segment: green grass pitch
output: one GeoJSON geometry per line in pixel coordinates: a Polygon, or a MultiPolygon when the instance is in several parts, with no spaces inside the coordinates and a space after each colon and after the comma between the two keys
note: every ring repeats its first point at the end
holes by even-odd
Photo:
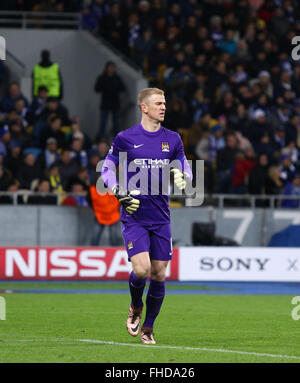
{"type": "MultiPolygon", "coordinates": [[[[0,293],[6,300],[6,321],[0,321],[0,362],[72,362],[129,363],[148,362],[165,362],[169,363],[192,362],[266,363],[287,362],[300,363],[300,321],[293,321],[291,315],[291,296],[256,296],[216,295],[201,294],[197,295],[177,295],[167,294],[160,314],[156,322],[154,331],[157,345],[151,346],[140,345],[139,337],[135,338],[128,335],[125,325],[129,303],[129,295],[115,293],[103,294],[64,294],[0,293]],[[92,343],[82,342],[82,339],[115,342],[118,344],[92,343]],[[256,354],[241,354],[227,351],[242,351],[256,354]],[[285,355],[298,357],[299,359],[286,358],[285,355]],[[170,346],[175,347],[166,349],[160,346],[170,346]],[[193,349],[179,348],[188,347],[193,349]]],[[[0,289],[31,288],[87,288],[127,288],[127,284],[91,284],[77,283],[67,284],[6,284],[0,281],[0,289]]]]}

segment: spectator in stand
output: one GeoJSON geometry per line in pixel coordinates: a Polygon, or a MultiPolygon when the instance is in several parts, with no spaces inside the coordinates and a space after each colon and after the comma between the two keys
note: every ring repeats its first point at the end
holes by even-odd
{"type": "Polygon", "coordinates": [[[25,103],[23,99],[21,98],[20,98],[15,101],[14,109],[16,110],[16,111],[23,126],[23,127],[27,127],[28,126],[28,122],[26,118],[27,114],[29,108],[25,106],[25,103]]]}
{"type": "Polygon", "coordinates": [[[284,126],[277,126],[274,131],[273,137],[272,138],[271,145],[274,151],[275,152],[280,153],[282,149],[286,146],[286,141],[285,137],[286,135],[284,126]]]}
{"type": "Polygon", "coordinates": [[[237,148],[238,150],[243,152],[249,149],[251,149],[253,148],[250,141],[245,137],[240,133],[242,132],[237,131],[234,133],[237,140],[237,148]]]}
{"type": "Polygon", "coordinates": [[[166,41],[162,39],[160,39],[155,42],[152,47],[148,60],[148,74],[152,82],[154,79],[154,81],[161,82],[163,77],[163,74],[166,68],[169,61],[169,56],[167,48],[166,41]]]}
{"type": "Polygon", "coordinates": [[[168,129],[182,133],[186,130],[189,125],[189,116],[187,112],[186,104],[185,104],[184,100],[183,100],[179,98],[174,98],[170,103],[169,107],[167,109],[166,116],[164,124],[168,129]]]}
{"type": "Polygon", "coordinates": [[[287,90],[291,90],[295,91],[294,86],[293,82],[292,84],[292,80],[291,73],[288,71],[282,71],[280,75],[280,81],[275,83],[274,92],[274,97],[276,98],[280,97],[284,97],[284,92],[287,90]]]}
{"type": "Polygon", "coordinates": [[[33,124],[39,119],[42,112],[46,104],[46,103],[48,96],[48,91],[46,87],[41,85],[38,89],[38,95],[34,97],[32,103],[30,104],[26,118],[29,124],[33,124]]]}
{"type": "Polygon", "coordinates": [[[80,167],[76,174],[70,179],[69,184],[69,189],[71,185],[79,183],[83,186],[85,192],[88,192],[90,187],[89,173],[87,167],[80,167]]]}
{"type": "Polygon", "coordinates": [[[299,208],[300,204],[300,174],[296,174],[292,181],[286,183],[284,188],[283,191],[283,195],[290,196],[298,196],[298,199],[290,199],[282,200],[281,206],[285,208],[299,208]]]}
{"type": "Polygon", "coordinates": [[[201,138],[198,141],[194,151],[196,158],[201,160],[208,161],[209,155],[209,139],[210,133],[208,128],[206,127],[202,129],[202,134],[201,138]]]}
{"type": "Polygon", "coordinates": [[[148,59],[151,51],[153,47],[152,33],[151,29],[146,29],[134,40],[133,51],[133,58],[136,63],[139,67],[143,68],[145,72],[147,71],[148,63],[148,59]]]}
{"type": "Polygon", "coordinates": [[[296,168],[299,167],[299,151],[294,141],[290,141],[288,145],[280,151],[282,155],[287,155],[290,157],[293,164],[296,168]]]}
{"type": "Polygon", "coordinates": [[[237,154],[237,141],[235,135],[232,133],[228,133],[226,137],[226,146],[222,149],[217,152],[217,172],[218,182],[217,189],[219,193],[228,193],[232,192],[232,186],[231,181],[235,164],[235,158],[237,154]]]}
{"type": "Polygon", "coordinates": [[[60,203],[63,197],[62,194],[64,193],[64,189],[63,188],[61,179],[59,173],[59,169],[57,164],[53,164],[49,169],[48,174],[48,176],[50,184],[50,191],[56,194],[61,194],[59,201],[60,203]]]}
{"type": "Polygon", "coordinates": [[[267,154],[261,153],[258,158],[258,162],[251,170],[249,174],[248,183],[248,190],[249,194],[260,195],[262,195],[266,193],[266,182],[268,175],[269,162],[267,154]]]}
{"type": "Polygon", "coordinates": [[[56,98],[48,97],[45,105],[38,119],[34,125],[33,134],[33,138],[36,146],[40,145],[41,136],[45,134],[45,131],[49,128],[50,120],[54,117],[59,117],[61,120],[62,126],[70,125],[70,119],[69,121],[68,111],[66,107],[60,103],[58,101],[56,98]]]}
{"type": "Polygon", "coordinates": [[[0,155],[4,158],[5,158],[8,152],[8,146],[10,142],[11,138],[11,134],[8,125],[5,125],[0,128],[0,155]]]}
{"type": "Polygon", "coordinates": [[[274,150],[271,144],[269,143],[271,142],[268,133],[265,133],[261,138],[259,143],[256,146],[256,152],[258,156],[261,154],[265,154],[268,156],[268,160],[270,163],[274,161],[274,150]]]}
{"type": "Polygon", "coordinates": [[[195,150],[197,157],[204,160],[211,166],[215,163],[217,152],[225,147],[225,141],[223,135],[223,129],[221,125],[214,125],[209,132],[209,129],[200,140],[199,140],[195,150]]]}
{"type": "Polygon", "coordinates": [[[236,106],[235,113],[231,114],[228,120],[229,125],[233,130],[238,131],[245,135],[245,132],[247,132],[249,125],[249,120],[247,115],[247,111],[244,104],[240,103],[236,106]]]}
{"type": "Polygon", "coordinates": [[[96,185],[96,183],[100,176],[100,173],[96,171],[97,167],[98,162],[99,164],[100,158],[100,157],[97,151],[98,150],[93,149],[89,154],[88,170],[89,182],[90,185],[96,185]]]}
{"type": "Polygon", "coordinates": [[[287,154],[283,154],[280,158],[280,179],[284,186],[285,186],[287,182],[292,182],[293,179],[296,173],[296,169],[291,160],[291,159],[290,155],[287,154]]]}
{"type": "Polygon", "coordinates": [[[274,128],[281,127],[281,126],[286,127],[284,126],[288,123],[290,116],[290,110],[287,104],[283,100],[281,104],[280,104],[275,108],[273,108],[273,112],[271,116],[271,121],[274,128]]]}
{"type": "Polygon", "coordinates": [[[228,53],[232,55],[235,54],[237,48],[237,44],[234,37],[234,31],[230,29],[226,30],[225,39],[221,40],[217,45],[220,49],[220,50],[228,53]]]}
{"type": "Polygon", "coordinates": [[[245,136],[250,140],[255,150],[257,145],[265,134],[267,134],[271,135],[271,128],[269,124],[266,119],[266,115],[264,111],[260,109],[257,109],[254,113],[254,119],[252,123],[247,132],[245,132],[245,136]]]}
{"type": "Polygon", "coordinates": [[[92,12],[95,16],[97,20],[98,25],[99,24],[103,18],[109,11],[109,5],[108,5],[106,0],[92,0],[91,6],[91,10],[92,12]]]}
{"type": "Polygon", "coordinates": [[[57,149],[57,140],[53,137],[49,137],[46,142],[46,147],[44,151],[44,158],[45,168],[48,169],[56,162],[58,161],[59,157],[59,155],[57,149]]]}
{"type": "Polygon", "coordinates": [[[35,191],[36,191],[40,194],[38,195],[32,195],[28,196],[27,203],[29,205],[57,205],[57,197],[54,195],[49,195],[50,191],[50,183],[48,179],[41,179],[35,191]]]}
{"type": "Polygon", "coordinates": [[[96,34],[99,30],[99,21],[100,21],[97,17],[97,16],[93,11],[91,7],[87,5],[82,8],[82,9],[80,13],[81,21],[81,25],[82,29],[86,30],[90,30],[92,33],[96,34]]]}
{"type": "Polygon", "coordinates": [[[209,137],[209,152],[208,161],[212,164],[216,163],[215,162],[218,151],[219,151],[225,147],[226,143],[225,144],[224,134],[224,130],[222,126],[220,125],[214,125],[211,129],[211,133],[209,137]]]}
{"type": "Polygon", "coordinates": [[[10,125],[11,139],[20,142],[21,146],[24,147],[28,147],[32,146],[32,140],[30,135],[26,133],[26,132],[24,128],[20,119],[16,119],[16,120],[10,122],[9,127],[10,125]]]}
{"type": "Polygon", "coordinates": [[[15,178],[16,178],[18,173],[19,169],[22,159],[22,153],[21,146],[20,142],[16,141],[17,140],[12,140],[10,143],[9,150],[10,148],[9,153],[6,158],[5,161],[5,165],[15,178]]]}
{"type": "MultiPolygon", "coordinates": [[[[91,185],[95,185],[100,175],[99,169],[97,172],[97,166],[99,162],[99,161],[103,161],[105,159],[108,152],[109,148],[107,141],[105,139],[101,139],[94,148],[90,151],[89,156],[88,172],[89,180],[89,184],[91,185]]],[[[101,166],[99,164],[100,168],[101,170],[101,166]]]]}
{"type": "Polygon", "coordinates": [[[128,21],[124,29],[124,34],[126,37],[127,42],[126,46],[128,46],[128,50],[127,54],[132,57],[133,57],[134,53],[134,46],[135,42],[140,35],[141,33],[141,26],[139,20],[139,16],[137,12],[133,12],[129,14],[128,21]]]}
{"type": "Polygon", "coordinates": [[[215,110],[214,111],[216,115],[223,115],[227,118],[229,118],[234,112],[237,106],[233,96],[232,92],[225,92],[222,98],[219,103],[215,106],[215,110]]]}
{"type": "Polygon", "coordinates": [[[185,44],[189,42],[195,42],[197,37],[197,18],[193,15],[187,16],[185,24],[181,31],[181,40],[183,44],[185,44]]]}
{"type": "Polygon", "coordinates": [[[281,180],[281,175],[279,166],[273,165],[269,167],[268,172],[268,176],[266,182],[266,194],[269,195],[276,195],[280,194],[284,185],[281,180]]]}
{"type": "Polygon", "coordinates": [[[14,108],[16,100],[23,99],[25,107],[28,107],[28,102],[21,92],[19,84],[15,82],[12,82],[9,87],[8,95],[5,98],[1,100],[0,105],[0,111],[5,113],[10,111],[10,110],[14,108]]]}
{"type": "Polygon", "coordinates": [[[72,136],[72,140],[70,148],[71,158],[77,162],[78,166],[82,166],[86,167],[88,164],[88,157],[87,152],[83,149],[84,145],[84,136],[81,132],[77,132],[72,136]]]}
{"type": "MultiPolygon", "coordinates": [[[[16,179],[12,179],[6,191],[11,193],[9,194],[11,195],[1,196],[0,199],[0,204],[13,204],[14,202],[14,193],[18,191],[19,189],[19,184],[17,180],[16,179]]],[[[21,196],[17,196],[16,200],[18,204],[19,203],[22,203],[22,199],[21,196]]],[[[0,166],[1,168],[1,164],[0,166]]]]}
{"type": "Polygon", "coordinates": [[[106,157],[109,147],[107,141],[105,139],[101,139],[97,144],[96,150],[100,158],[100,160],[104,160],[106,157]]]}
{"type": "Polygon", "coordinates": [[[285,127],[286,135],[286,140],[287,142],[294,141],[296,144],[297,140],[298,134],[300,131],[300,115],[294,114],[292,116],[291,114],[289,121],[286,125],[285,127]]]}
{"type": "Polygon", "coordinates": [[[73,183],[71,186],[70,190],[71,196],[66,197],[63,202],[62,205],[67,206],[77,206],[86,207],[88,206],[88,202],[86,197],[86,193],[82,184],[78,182],[79,183],[73,183]]]}
{"type": "Polygon", "coordinates": [[[42,173],[41,170],[40,164],[36,161],[35,155],[32,153],[28,152],[24,157],[23,161],[19,169],[18,173],[17,178],[20,184],[20,189],[31,189],[32,181],[33,181],[40,178],[42,173]]]}
{"type": "Polygon", "coordinates": [[[171,87],[172,91],[176,94],[176,97],[179,97],[188,100],[189,97],[188,92],[190,88],[191,84],[194,80],[194,77],[192,73],[190,65],[189,66],[186,62],[180,67],[179,71],[174,74],[171,87]]]}
{"type": "Polygon", "coordinates": [[[62,185],[64,190],[67,190],[71,177],[75,175],[78,170],[78,165],[75,160],[72,160],[70,151],[68,150],[63,150],[59,159],[56,164],[58,166],[60,178],[61,178],[62,185]]]}
{"type": "Polygon", "coordinates": [[[257,101],[250,105],[249,111],[249,115],[252,120],[254,118],[254,114],[256,110],[262,110],[265,114],[265,115],[267,119],[270,115],[269,99],[268,98],[266,95],[267,94],[261,93],[263,94],[260,94],[257,100],[257,101]]]}
{"type": "Polygon", "coordinates": [[[209,112],[209,105],[206,100],[205,98],[205,94],[203,88],[199,88],[197,89],[196,89],[191,99],[190,104],[190,110],[192,117],[193,121],[196,122],[200,120],[201,116],[205,113],[209,112]]]}
{"type": "Polygon", "coordinates": [[[90,150],[91,146],[92,146],[92,142],[90,138],[87,133],[83,132],[81,128],[81,123],[79,117],[74,117],[72,118],[71,131],[71,139],[73,138],[76,133],[81,133],[83,136],[83,147],[86,151],[90,150]]]}
{"type": "Polygon", "coordinates": [[[63,81],[61,73],[59,64],[51,61],[50,54],[49,50],[43,50],[41,53],[41,61],[36,65],[34,67],[32,75],[32,91],[33,97],[38,97],[40,85],[47,88],[49,97],[54,97],[59,99],[63,99],[63,81]]]}
{"type": "Polygon", "coordinates": [[[169,25],[174,25],[179,28],[182,26],[184,19],[184,18],[181,11],[181,4],[178,2],[172,2],[168,13],[167,20],[169,25]]]}
{"type": "Polygon", "coordinates": [[[121,78],[117,73],[116,66],[113,62],[107,62],[104,70],[102,74],[98,77],[96,81],[94,90],[102,95],[102,99],[100,107],[100,111],[101,115],[99,131],[96,138],[106,138],[106,127],[109,115],[112,114],[113,124],[113,129],[112,133],[115,137],[119,131],[119,114],[121,105],[120,98],[120,94],[126,90],[123,82],[121,78]]]}
{"type": "Polygon", "coordinates": [[[46,104],[40,116],[40,120],[45,121],[46,121],[49,116],[50,115],[54,113],[60,117],[62,121],[63,125],[70,125],[71,122],[69,118],[69,114],[68,110],[57,98],[53,97],[48,97],[46,103],[46,104]]]}
{"type": "Polygon", "coordinates": [[[269,72],[267,71],[260,71],[258,75],[259,83],[263,91],[268,97],[272,98],[273,96],[273,86],[271,80],[271,76],[269,72]]]}
{"type": "Polygon", "coordinates": [[[232,190],[234,194],[245,194],[247,187],[248,177],[251,170],[255,167],[256,163],[255,153],[251,147],[244,152],[239,152],[236,157],[235,162],[232,178],[232,190]]]}
{"type": "Polygon", "coordinates": [[[65,148],[66,144],[65,134],[61,131],[62,125],[62,121],[60,117],[55,115],[55,116],[51,117],[48,129],[45,130],[41,137],[41,147],[44,148],[46,147],[46,143],[49,138],[55,138],[57,143],[57,148],[61,149],[65,148]]]}
{"type": "Polygon", "coordinates": [[[2,164],[0,164],[0,191],[7,191],[13,179],[11,172],[8,169],[4,168],[2,164]]]}
{"type": "Polygon", "coordinates": [[[112,3],[110,8],[110,12],[103,17],[99,30],[100,34],[114,46],[122,51],[126,46],[127,41],[124,38],[123,32],[125,25],[125,21],[122,16],[121,11],[120,4],[116,2],[112,3]]]}

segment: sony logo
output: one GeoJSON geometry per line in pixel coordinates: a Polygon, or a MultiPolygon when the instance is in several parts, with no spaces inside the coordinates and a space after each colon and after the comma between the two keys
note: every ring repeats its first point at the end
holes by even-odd
{"type": "Polygon", "coordinates": [[[270,259],[268,258],[263,259],[255,258],[249,258],[245,259],[237,258],[227,258],[229,257],[215,258],[205,257],[200,260],[200,269],[204,271],[211,271],[217,269],[223,271],[237,270],[235,271],[244,270],[250,270],[255,269],[259,271],[264,271],[267,263],[270,259]]]}

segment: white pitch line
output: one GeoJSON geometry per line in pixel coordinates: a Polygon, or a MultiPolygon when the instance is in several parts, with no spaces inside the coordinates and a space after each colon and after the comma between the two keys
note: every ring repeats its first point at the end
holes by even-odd
{"type": "Polygon", "coordinates": [[[294,359],[298,359],[300,360],[299,356],[284,355],[276,354],[261,353],[242,351],[234,350],[216,349],[196,347],[175,346],[157,345],[147,345],[126,343],[122,343],[111,341],[92,340],[88,339],[80,339],[77,341],[83,342],[101,344],[116,345],[120,346],[139,347],[147,348],[152,350],[156,348],[165,349],[174,349],[183,350],[202,351],[214,352],[227,353],[232,353],[244,355],[252,355],[262,357],[283,358],[294,359]]]}
{"type": "Polygon", "coordinates": [[[152,349],[152,350],[156,348],[163,349],[173,349],[182,350],[201,351],[213,352],[226,353],[231,353],[243,355],[251,355],[261,357],[281,358],[294,359],[300,360],[300,356],[284,355],[276,354],[260,353],[243,351],[233,350],[220,349],[216,349],[201,347],[172,346],[162,345],[147,345],[128,343],[123,343],[111,341],[107,341],[87,339],[76,339],[56,338],[52,338],[46,339],[38,339],[16,340],[7,340],[7,342],[69,342],[82,342],[98,344],[116,345],[120,346],[137,347],[152,349]]]}

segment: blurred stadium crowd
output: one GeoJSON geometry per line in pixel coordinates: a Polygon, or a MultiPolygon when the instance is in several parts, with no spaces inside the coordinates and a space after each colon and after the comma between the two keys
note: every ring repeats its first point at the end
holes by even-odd
{"type": "MultiPolygon", "coordinates": [[[[30,102],[23,96],[18,83],[10,83],[8,95],[0,101],[1,118],[0,137],[0,191],[34,190],[46,193],[52,192],[57,193],[70,192],[74,193],[74,198],[67,198],[60,202],[64,204],[87,206],[87,201],[83,194],[88,192],[90,185],[94,185],[99,175],[96,171],[96,164],[107,155],[108,147],[106,140],[99,139],[95,143],[81,130],[80,121],[75,117],[70,119],[68,110],[58,98],[48,96],[47,88],[40,85],[38,95],[30,102]]],[[[30,197],[28,203],[51,203],[56,204],[56,197],[45,199],[30,197]]],[[[2,198],[3,203],[8,199],[2,198]]]]}
{"type": "MultiPolygon", "coordinates": [[[[200,2],[195,0],[177,1],[171,0],[139,1],[129,0],[111,1],[107,0],[75,1],[35,1],[15,0],[18,9],[28,3],[32,9],[47,3],[55,7],[64,2],[63,10],[80,10],[82,27],[103,38],[129,58],[143,71],[151,86],[157,86],[165,90],[168,105],[165,126],[178,132],[182,137],[188,159],[205,159],[205,187],[207,193],[258,194],[273,194],[300,195],[300,62],[292,59],[291,52],[294,47],[291,43],[292,38],[300,34],[300,3],[296,0],[204,0],[200,2]]],[[[17,96],[11,110],[4,110],[5,99],[0,103],[2,117],[9,125],[0,131],[0,154],[3,141],[8,149],[2,160],[4,168],[19,180],[20,187],[28,189],[29,183],[21,178],[25,168],[29,166],[28,159],[40,168],[39,156],[43,157],[43,167],[48,173],[53,171],[53,163],[60,164],[54,171],[62,177],[62,187],[70,189],[70,179],[66,181],[61,167],[67,157],[85,170],[85,179],[93,170],[94,160],[90,153],[98,152],[99,145],[107,148],[105,141],[98,145],[81,132],[79,122],[70,120],[66,109],[59,101],[47,100],[36,117],[34,109],[35,99],[31,104],[17,96]],[[37,142],[35,133],[41,121],[47,127],[37,142]],[[36,146],[40,152],[31,157],[26,154],[27,146],[36,146]],[[25,139],[15,139],[18,128],[25,139]],[[19,153],[19,160],[14,160],[15,152],[19,153]],[[32,131],[28,132],[27,126],[32,126],[32,131]],[[57,154],[57,149],[63,150],[61,154],[57,154]],[[23,121],[14,125],[14,120],[23,121]],[[46,161],[51,157],[51,165],[46,161]]],[[[0,172],[0,190],[9,190],[12,186],[4,182],[0,172]]],[[[298,206],[298,201],[285,201],[284,206],[298,206]]],[[[50,190],[56,190],[50,183],[50,190]]]]}

